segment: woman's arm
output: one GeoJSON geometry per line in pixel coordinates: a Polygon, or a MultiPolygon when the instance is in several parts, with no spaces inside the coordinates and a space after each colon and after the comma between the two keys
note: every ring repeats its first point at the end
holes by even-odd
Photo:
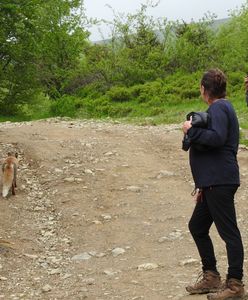
{"type": "Polygon", "coordinates": [[[217,104],[212,104],[212,105],[209,109],[209,113],[211,121],[210,125],[207,129],[191,127],[187,132],[187,133],[190,138],[192,143],[200,144],[213,147],[219,147],[224,145],[227,138],[228,132],[228,128],[229,124],[227,111],[226,110],[224,106],[219,103],[215,103],[217,104]]]}

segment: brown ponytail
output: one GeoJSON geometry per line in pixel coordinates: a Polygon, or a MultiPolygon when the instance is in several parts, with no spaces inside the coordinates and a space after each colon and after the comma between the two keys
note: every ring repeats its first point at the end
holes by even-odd
{"type": "Polygon", "coordinates": [[[207,92],[209,97],[212,98],[219,99],[221,98],[225,98],[226,94],[226,77],[224,73],[221,70],[217,69],[211,69],[204,73],[204,74],[201,81],[201,84],[204,88],[205,92],[207,92]]]}

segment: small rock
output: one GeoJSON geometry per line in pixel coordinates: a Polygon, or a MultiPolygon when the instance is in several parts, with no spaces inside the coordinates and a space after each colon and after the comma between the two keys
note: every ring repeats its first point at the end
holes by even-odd
{"type": "Polygon", "coordinates": [[[95,251],[90,251],[87,253],[94,257],[95,256],[97,255],[97,252],[95,251]]]}
{"type": "Polygon", "coordinates": [[[108,270],[104,270],[103,273],[108,276],[113,276],[117,274],[119,272],[115,271],[111,270],[113,269],[106,269],[108,270]]]}
{"type": "Polygon", "coordinates": [[[88,285],[94,285],[95,283],[95,279],[93,278],[85,278],[87,279],[83,279],[82,282],[88,285]]]}
{"type": "Polygon", "coordinates": [[[126,252],[125,249],[121,248],[116,248],[112,250],[112,253],[114,257],[116,257],[125,253],[126,252]]]}
{"type": "Polygon", "coordinates": [[[138,268],[139,271],[144,270],[151,270],[155,269],[159,267],[158,264],[154,263],[146,263],[139,265],[138,268]]]}
{"type": "Polygon", "coordinates": [[[82,260],[87,260],[91,258],[92,256],[86,252],[79,254],[74,256],[71,258],[73,261],[82,260]]]}
{"type": "Polygon", "coordinates": [[[101,216],[102,219],[107,220],[111,220],[112,219],[111,215],[103,214],[101,216]]]}
{"type": "Polygon", "coordinates": [[[87,174],[93,175],[94,174],[92,170],[88,169],[86,169],[85,168],[84,173],[87,174]]]}
{"type": "Polygon", "coordinates": [[[174,173],[169,171],[163,170],[161,171],[160,171],[156,178],[159,179],[166,177],[172,176],[176,175],[174,173]]]}
{"type": "Polygon", "coordinates": [[[61,269],[51,269],[49,273],[51,275],[60,274],[61,273],[61,269]]]}
{"type": "Polygon", "coordinates": [[[6,281],[9,280],[5,277],[2,277],[1,275],[0,280],[1,281],[6,281]]]}
{"type": "Polygon", "coordinates": [[[51,286],[47,284],[46,285],[42,287],[42,292],[48,292],[52,290],[51,286]]]}
{"type": "Polygon", "coordinates": [[[168,240],[168,237],[162,237],[160,238],[159,238],[158,242],[161,243],[162,243],[168,240]]]}
{"type": "Polygon", "coordinates": [[[102,222],[98,220],[95,220],[91,222],[94,224],[99,225],[103,224],[102,223],[102,222]]]}
{"type": "Polygon", "coordinates": [[[178,240],[184,239],[183,238],[183,236],[181,231],[177,230],[174,231],[169,234],[170,235],[166,237],[162,237],[157,241],[160,243],[162,243],[166,241],[166,240],[171,241],[179,239],[178,240]]]}
{"type": "Polygon", "coordinates": [[[108,152],[107,152],[103,155],[107,156],[111,156],[115,154],[114,153],[110,151],[108,152]]]}
{"type": "MultiPolygon", "coordinates": [[[[88,289],[84,287],[81,287],[79,291],[82,292],[88,292],[88,289]]],[[[89,298],[85,295],[84,294],[83,298],[79,298],[81,299],[85,299],[89,298]]]]}
{"type": "Polygon", "coordinates": [[[67,177],[69,178],[65,178],[64,181],[69,182],[74,182],[74,178],[72,177],[67,177]]]}
{"type": "Polygon", "coordinates": [[[196,259],[191,258],[189,259],[184,260],[179,263],[181,265],[179,266],[194,265],[198,265],[199,263],[200,262],[196,259]]]}
{"type": "Polygon", "coordinates": [[[62,279],[67,279],[71,277],[73,275],[69,273],[67,273],[63,275],[62,279]]]}
{"type": "Polygon", "coordinates": [[[141,188],[137,186],[128,186],[126,189],[129,191],[138,193],[141,192],[141,188]]]}
{"type": "Polygon", "coordinates": [[[96,257],[101,258],[107,255],[105,254],[107,253],[100,252],[102,253],[98,253],[97,252],[96,257]]]}
{"type": "Polygon", "coordinates": [[[31,254],[26,254],[28,253],[24,254],[24,256],[25,256],[32,259],[36,259],[39,257],[37,255],[31,254]]]}

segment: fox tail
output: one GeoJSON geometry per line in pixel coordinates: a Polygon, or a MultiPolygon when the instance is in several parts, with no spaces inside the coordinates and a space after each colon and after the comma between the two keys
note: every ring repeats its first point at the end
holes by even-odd
{"type": "Polygon", "coordinates": [[[3,197],[7,197],[8,194],[10,189],[10,186],[3,186],[2,195],[3,197]]]}
{"type": "Polygon", "coordinates": [[[9,164],[5,166],[3,176],[3,182],[2,195],[3,197],[7,197],[8,194],[10,189],[12,186],[14,178],[14,168],[13,164],[9,164]]]}

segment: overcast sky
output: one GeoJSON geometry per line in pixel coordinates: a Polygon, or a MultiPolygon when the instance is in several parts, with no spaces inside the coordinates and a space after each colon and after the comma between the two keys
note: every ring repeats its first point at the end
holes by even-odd
{"type": "MultiPolygon", "coordinates": [[[[148,10],[149,14],[155,17],[164,17],[170,20],[180,20],[191,21],[192,19],[196,21],[200,19],[208,12],[215,13],[218,19],[220,19],[228,17],[230,11],[241,7],[242,4],[246,3],[246,0],[160,0],[159,6],[148,10]]],[[[109,4],[116,12],[134,13],[139,9],[142,3],[146,3],[146,0],[84,0],[84,4],[87,16],[101,19],[112,20],[113,16],[113,11],[106,5],[109,4]]],[[[96,27],[90,29],[91,33],[90,40],[94,41],[102,38],[96,27]]],[[[105,38],[109,35],[106,26],[100,26],[105,38]]],[[[153,1],[154,4],[156,1],[153,1]]]]}

